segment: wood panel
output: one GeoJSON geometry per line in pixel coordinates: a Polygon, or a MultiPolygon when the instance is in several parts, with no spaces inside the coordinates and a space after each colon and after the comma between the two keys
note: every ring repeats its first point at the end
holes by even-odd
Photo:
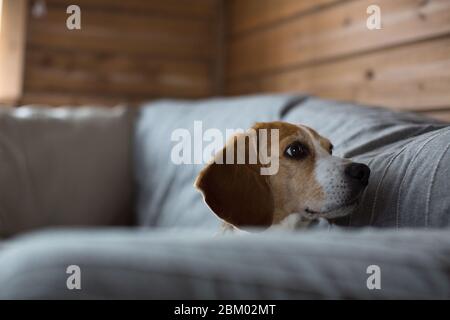
{"type": "Polygon", "coordinates": [[[449,33],[450,29],[450,0],[435,0],[431,1],[417,0],[380,0],[376,3],[381,7],[382,17],[382,30],[369,30],[366,26],[367,15],[366,10],[369,5],[373,4],[373,0],[358,0],[345,2],[312,13],[260,31],[251,33],[247,36],[230,38],[228,54],[228,77],[234,79],[244,76],[252,75],[257,76],[263,73],[290,69],[294,66],[306,65],[312,63],[318,63],[331,59],[370,51],[449,33]]]}
{"type": "Polygon", "coordinates": [[[430,117],[436,119],[446,122],[450,123],[450,109],[446,109],[448,110],[429,111],[421,113],[426,115],[430,117]]]}
{"type": "Polygon", "coordinates": [[[23,62],[25,53],[26,17],[27,4],[25,0],[6,0],[0,3],[0,93],[0,103],[15,104],[22,94],[23,76],[23,62]]]}
{"type": "Polygon", "coordinates": [[[109,95],[113,94],[148,95],[164,95],[182,97],[195,97],[209,95],[211,87],[209,80],[209,74],[208,63],[161,59],[146,59],[146,57],[130,57],[123,54],[109,54],[81,53],[68,51],[63,54],[46,50],[46,52],[30,52],[26,61],[28,67],[26,71],[27,84],[26,89],[30,88],[40,91],[65,91],[69,93],[81,92],[88,94],[94,94],[98,92],[109,95]]]}
{"type": "Polygon", "coordinates": [[[242,94],[252,92],[306,92],[328,98],[371,104],[400,109],[420,110],[427,108],[443,108],[450,105],[450,36],[432,40],[355,57],[287,71],[263,77],[234,81],[230,85],[229,89],[231,94],[242,94]]]}
{"type": "Polygon", "coordinates": [[[111,104],[126,101],[140,101],[160,97],[175,97],[194,98],[210,96],[220,90],[217,85],[219,74],[217,59],[219,0],[195,0],[183,3],[178,0],[161,1],[157,0],[142,1],[138,0],[121,1],[117,0],[80,0],[75,3],[81,7],[81,30],[70,30],[66,28],[67,6],[73,3],[69,0],[46,0],[47,8],[44,16],[38,18],[29,13],[23,103],[43,103],[60,104],[93,102],[111,104]]]}
{"type": "Polygon", "coordinates": [[[228,31],[233,35],[259,27],[267,27],[268,24],[278,22],[279,20],[289,18],[307,12],[311,10],[315,10],[329,4],[336,3],[344,0],[274,0],[227,0],[226,3],[229,12],[228,31]]]}
{"type": "Polygon", "coordinates": [[[62,106],[79,106],[83,105],[106,106],[112,106],[121,104],[129,106],[136,106],[138,103],[149,100],[156,97],[149,96],[138,98],[140,97],[132,97],[124,95],[105,95],[78,93],[74,93],[49,91],[37,92],[28,90],[23,95],[20,101],[20,105],[39,105],[62,106]]]}
{"type": "MultiPolygon", "coordinates": [[[[124,14],[129,13],[147,15],[158,15],[180,17],[209,20],[213,19],[216,13],[216,5],[215,1],[207,0],[165,0],[161,1],[149,0],[79,0],[75,1],[71,1],[70,4],[76,4],[90,12],[96,11],[107,12],[115,11],[124,14]]],[[[67,8],[67,1],[55,0],[45,0],[51,8],[52,7],[67,8]]]]}
{"type": "Polygon", "coordinates": [[[82,10],[82,29],[78,31],[69,30],[65,27],[68,16],[65,11],[59,8],[50,8],[44,18],[31,18],[28,39],[28,43],[34,47],[39,46],[51,49],[55,47],[80,51],[139,53],[145,53],[150,55],[165,56],[181,58],[211,58],[214,43],[214,34],[212,33],[211,22],[161,17],[163,16],[125,15],[107,12],[90,11],[86,9],[82,10]]]}

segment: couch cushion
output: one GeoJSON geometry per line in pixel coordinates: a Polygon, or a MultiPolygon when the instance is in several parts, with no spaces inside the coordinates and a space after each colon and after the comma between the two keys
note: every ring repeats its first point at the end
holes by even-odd
{"type": "Polygon", "coordinates": [[[325,136],[330,138],[335,146],[335,154],[368,164],[372,171],[368,187],[357,210],[350,217],[339,220],[339,224],[355,226],[370,225],[388,227],[441,227],[450,225],[450,198],[448,192],[450,188],[450,127],[437,121],[409,113],[398,113],[383,109],[329,101],[315,98],[310,98],[294,108],[284,117],[285,121],[309,125],[325,136]]]}
{"type": "Polygon", "coordinates": [[[99,108],[38,108],[22,107],[15,109],[0,109],[0,237],[44,226],[59,225],[103,225],[128,223],[132,217],[131,202],[132,191],[131,166],[131,124],[130,117],[124,108],[103,109],[99,108]]]}
{"type": "MultiPolygon", "coordinates": [[[[282,111],[288,105],[302,99],[302,97],[280,96],[250,96],[238,98],[220,99],[208,99],[199,101],[163,100],[151,103],[143,106],[136,125],[135,146],[135,175],[138,186],[138,219],[140,225],[163,226],[169,227],[178,226],[217,226],[220,222],[210,211],[204,203],[201,195],[193,186],[196,176],[205,164],[187,164],[177,165],[172,161],[171,156],[172,149],[178,143],[170,140],[174,130],[181,128],[188,131],[194,144],[194,121],[201,121],[203,132],[210,128],[217,128],[224,137],[227,129],[246,129],[258,121],[271,121],[278,120],[282,111]]],[[[205,146],[210,142],[204,141],[205,146]]]]}
{"type": "Polygon", "coordinates": [[[380,230],[366,229],[355,231],[340,231],[268,232],[251,235],[212,237],[203,230],[158,230],[121,230],[83,231],[63,230],[30,235],[10,242],[0,253],[0,299],[356,299],[450,299],[450,230],[380,230]],[[81,270],[81,290],[68,290],[66,285],[69,275],[65,272],[69,265],[78,265],[81,270]],[[368,266],[379,266],[381,290],[368,290],[368,266]]]}

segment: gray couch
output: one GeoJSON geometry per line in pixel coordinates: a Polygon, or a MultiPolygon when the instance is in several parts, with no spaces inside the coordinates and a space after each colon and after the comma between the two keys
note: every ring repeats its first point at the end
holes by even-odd
{"type": "Polygon", "coordinates": [[[278,95],[192,101],[162,100],[144,105],[137,110],[89,108],[36,108],[0,109],[0,271],[0,298],[137,299],[395,299],[450,299],[450,126],[416,115],[323,100],[305,96],[278,95]],[[203,129],[247,128],[257,121],[281,120],[312,126],[334,143],[336,154],[367,163],[372,171],[370,182],[357,209],[351,216],[335,221],[329,226],[318,225],[306,231],[290,232],[277,230],[262,233],[216,236],[219,221],[208,209],[192,185],[202,164],[177,165],[169,160],[174,143],[170,138],[174,129],[185,128],[193,134],[194,121],[201,120],[203,129]],[[78,265],[81,271],[81,289],[68,290],[67,266],[78,265]],[[379,270],[380,289],[370,289],[373,265],[379,270]]]}

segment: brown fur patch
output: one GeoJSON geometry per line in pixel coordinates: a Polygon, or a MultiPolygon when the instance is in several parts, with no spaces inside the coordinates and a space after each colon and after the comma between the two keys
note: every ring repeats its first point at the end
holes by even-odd
{"type": "Polygon", "coordinates": [[[313,129],[309,127],[305,126],[302,126],[305,128],[312,134],[314,138],[318,140],[320,144],[323,148],[331,153],[332,147],[332,146],[331,142],[327,139],[321,136],[313,129]]]}
{"type": "Polygon", "coordinates": [[[260,174],[261,163],[249,164],[249,158],[251,153],[257,150],[249,145],[249,140],[247,140],[245,159],[246,164],[238,164],[236,152],[238,138],[244,138],[245,134],[238,134],[231,138],[223,150],[216,155],[214,161],[201,171],[195,183],[196,187],[202,191],[205,201],[216,215],[228,223],[238,227],[253,226],[261,226],[266,227],[271,226],[274,209],[272,193],[269,186],[267,177],[260,174]],[[226,158],[227,150],[232,147],[234,148],[234,158],[232,164],[226,164],[226,158]]]}

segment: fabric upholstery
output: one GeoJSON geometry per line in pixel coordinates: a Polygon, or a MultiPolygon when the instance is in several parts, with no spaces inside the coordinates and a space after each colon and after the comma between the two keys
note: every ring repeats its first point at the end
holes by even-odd
{"type": "Polygon", "coordinates": [[[159,228],[155,230],[117,230],[77,231],[63,230],[29,235],[10,242],[7,247],[0,251],[0,298],[63,299],[353,299],[450,299],[450,230],[382,230],[281,232],[271,232],[247,235],[214,237],[202,230],[166,230],[159,228]],[[69,276],[66,271],[70,265],[79,265],[81,272],[81,290],[68,290],[66,283],[69,276]],[[367,268],[374,265],[380,268],[381,290],[367,288],[367,268]]]}
{"type": "Polygon", "coordinates": [[[170,140],[171,132],[177,128],[187,128],[193,137],[193,123],[197,120],[203,121],[204,128],[218,127],[222,132],[226,128],[248,128],[256,121],[266,121],[281,120],[294,123],[301,123],[312,127],[331,140],[335,146],[335,154],[368,164],[372,171],[370,181],[358,208],[353,215],[337,221],[339,225],[364,226],[369,225],[387,227],[440,227],[450,225],[450,198],[446,195],[450,187],[450,176],[449,125],[410,113],[400,113],[380,108],[341,103],[306,96],[249,96],[239,98],[204,100],[197,102],[166,100],[149,104],[143,107],[137,126],[135,148],[136,168],[135,172],[139,191],[138,202],[138,220],[141,225],[152,226],[200,226],[217,228],[218,220],[204,204],[201,196],[192,186],[199,171],[205,165],[174,165],[170,159],[170,151],[174,145],[170,140]]]}
{"type": "Polygon", "coordinates": [[[335,154],[344,157],[368,164],[371,169],[371,179],[358,208],[352,215],[339,221],[340,225],[363,226],[371,225],[382,227],[442,227],[450,225],[450,199],[449,195],[450,185],[450,125],[409,113],[399,113],[383,109],[336,102],[314,98],[310,98],[285,115],[284,120],[309,125],[325,136],[329,137],[335,146],[335,154]]]}
{"type": "Polygon", "coordinates": [[[132,190],[131,157],[132,123],[129,115],[124,108],[105,109],[99,108],[54,108],[23,107],[15,109],[0,109],[0,238],[45,226],[68,225],[104,225],[127,224],[132,220],[132,190]]]}

